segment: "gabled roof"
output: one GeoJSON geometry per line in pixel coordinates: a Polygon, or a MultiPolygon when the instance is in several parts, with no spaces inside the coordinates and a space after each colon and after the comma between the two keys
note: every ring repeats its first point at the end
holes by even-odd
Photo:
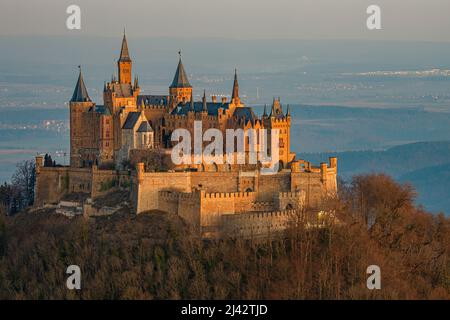
{"type": "Polygon", "coordinates": [[[111,115],[110,109],[109,108],[104,106],[105,105],[96,105],[95,109],[95,113],[96,112],[100,114],[107,115],[111,115]]]}
{"type": "Polygon", "coordinates": [[[84,82],[81,70],[80,68],[79,76],[71,99],[70,102],[91,102],[91,100],[89,96],[85,85],[84,82]]]}
{"type": "Polygon", "coordinates": [[[133,95],[132,88],[131,84],[127,83],[121,83],[115,82],[110,84],[111,88],[112,91],[116,93],[116,97],[132,97],[133,95]]]}
{"type": "Polygon", "coordinates": [[[140,106],[143,102],[144,104],[145,105],[161,105],[165,106],[168,105],[169,99],[169,97],[164,95],[139,95],[137,99],[137,105],[140,106]]]}
{"type": "Polygon", "coordinates": [[[133,129],[136,125],[136,124],[140,117],[141,113],[142,112],[130,112],[128,115],[126,120],[123,126],[123,129],[133,129]]]}
{"type": "Polygon", "coordinates": [[[131,62],[131,59],[129,54],[127,42],[125,32],[124,32],[122,44],[121,51],[119,59],[119,62],[131,62]]]}
{"type": "MultiPolygon", "coordinates": [[[[229,108],[229,103],[213,102],[207,102],[206,105],[208,115],[213,116],[218,116],[219,107],[220,108],[224,109],[224,110],[229,108]]],[[[187,102],[183,104],[179,103],[172,111],[171,114],[174,115],[187,115],[190,110],[191,110],[192,106],[191,102],[187,102]]],[[[200,113],[202,112],[204,107],[204,103],[202,102],[194,102],[193,104],[194,112],[196,113],[200,113]]]]}
{"type": "Polygon", "coordinates": [[[184,67],[182,63],[181,57],[180,57],[178,65],[170,88],[191,88],[191,86],[188,80],[184,67]]]}
{"type": "Polygon", "coordinates": [[[148,121],[143,121],[139,127],[137,131],[138,132],[153,132],[153,129],[151,125],[148,121]]]}
{"type": "Polygon", "coordinates": [[[239,119],[243,119],[251,121],[257,120],[258,118],[254,112],[253,111],[251,107],[239,107],[234,110],[233,116],[235,116],[239,119]]]}

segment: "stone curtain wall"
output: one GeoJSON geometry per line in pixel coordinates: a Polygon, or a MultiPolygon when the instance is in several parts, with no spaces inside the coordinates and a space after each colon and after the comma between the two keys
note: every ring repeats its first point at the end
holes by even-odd
{"type": "Polygon", "coordinates": [[[266,236],[271,233],[275,234],[286,229],[296,216],[297,212],[296,210],[286,210],[282,211],[263,212],[255,213],[246,213],[231,215],[223,215],[221,218],[222,221],[221,232],[222,237],[233,236],[255,237],[262,236],[266,236]]]}

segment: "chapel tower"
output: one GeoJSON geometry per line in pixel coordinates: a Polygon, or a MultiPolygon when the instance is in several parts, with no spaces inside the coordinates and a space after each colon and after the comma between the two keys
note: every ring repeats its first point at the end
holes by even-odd
{"type": "Polygon", "coordinates": [[[118,69],[119,83],[124,84],[131,84],[132,82],[132,61],[129,54],[127,41],[125,31],[124,32],[122,44],[120,55],[118,62],[118,69]]]}

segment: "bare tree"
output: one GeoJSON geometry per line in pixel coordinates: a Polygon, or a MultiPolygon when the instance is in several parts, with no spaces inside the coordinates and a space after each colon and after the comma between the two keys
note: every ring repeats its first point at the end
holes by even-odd
{"type": "Polygon", "coordinates": [[[33,204],[34,200],[35,178],[36,180],[35,166],[34,161],[27,160],[17,164],[15,173],[13,174],[12,181],[13,188],[17,189],[19,200],[19,209],[25,208],[33,204]]]}

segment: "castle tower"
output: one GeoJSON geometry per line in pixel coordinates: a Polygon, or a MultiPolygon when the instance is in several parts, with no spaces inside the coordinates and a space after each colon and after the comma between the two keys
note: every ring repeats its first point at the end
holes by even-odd
{"type": "Polygon", "coordinates": [[[124,32],[122,44],[120,55],[118,62],[118,67],[119,83],[123,83],[130,84],[132,83],[132,61],[129,54],[127,41],[125,31],[124,32]]]}
{"type": "Polygon", "coordinates": [[[192,92],[192,87],[190,84],[183,65],[181,58],[181,52],[179,52],[180,58],[179,56],[179,61],[172,83],[169,88],[169,93],[172,100],[172,104],[175,105],[181,102],[189,102],[191,98],[192,92]]]}
{"type": "Polygon", "coordinates": [[[291,120],[290,109],[288,105],[286,114],[284,114],[281,103],[279,98],[277,99],[274,98],[273,102],[269,116],[263,116],[263,121],[264,125],[269,131],[269,136],[272,130],[277,129],[279,134],[279,157],[280,165],[283,169],[287,167],[288,163],[292,161],[292,158],[290,150],[290,132],[291,120]]]}
{"type": "Polygon", "coordinates": [[[90,130],[86,130],[85,126],[90,124],[85,124],[86,114],[95,105],[91,100],[88,94],[80,67],[79,75],[72,97],[69,103],[70,113],[70,165],[74,167],[82,167],[82,157],[80,154],[80,150],[85,145],[90,142],[91,137],[89,137],[90,130]]]}

